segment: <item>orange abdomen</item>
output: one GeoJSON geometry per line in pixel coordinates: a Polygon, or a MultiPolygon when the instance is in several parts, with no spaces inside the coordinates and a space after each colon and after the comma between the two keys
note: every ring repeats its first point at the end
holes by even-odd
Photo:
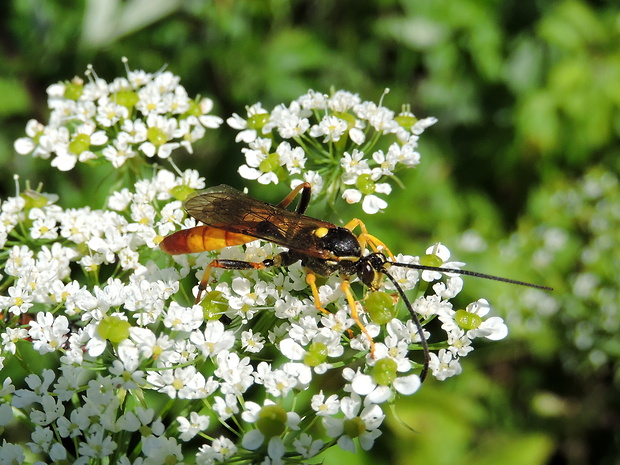
{"type": "Polygon", "coordinates": [[[255,237],[234,233],[203,225],[188,229],[179,231],[165,237],[159,245],[162,251],[171,255],[175,255],[216,250],[229,246],[240,245],[256,240],[255,237]]]}

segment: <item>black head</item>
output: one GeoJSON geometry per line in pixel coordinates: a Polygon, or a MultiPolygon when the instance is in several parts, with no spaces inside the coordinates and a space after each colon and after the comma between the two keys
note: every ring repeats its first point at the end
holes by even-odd
{"type": "Polygon", "coordinates": [[[383,274],[385,270],[384,266],[387,262],[386,256],[379,252],[375,252],[361,258],[356,264],[356,272],[361,282],[373,291],[378,290],[381,286],[383,279],[383,274]]]}

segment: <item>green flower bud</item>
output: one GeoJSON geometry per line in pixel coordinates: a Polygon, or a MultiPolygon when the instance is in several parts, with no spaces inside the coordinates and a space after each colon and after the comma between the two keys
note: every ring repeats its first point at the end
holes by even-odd
{"type": "Polygon", "coordinates": [[[380,385],[385,386],[392,384],[397,377],[397,363],[393,359],[387,358],[382,359],[378,360],[373,368],[372,376],[376,383],[380,385]]]}
{"type": "Polygon", "coordinates": [[[454,318],[458,325],[463,329],[467,330],[476,329],[480,326],[482,322],[482,318],[478,315],[461,309],[456,311],[454,318]]]}
{"type": "Polygon", "coordinates": [[[360,192],[365,195],[373,194],[376,189],[376,184],[372,179],[370,174],[364,173],[359,176],[356,181],[355,185],[360,192]]]}
{"type": "Polygon", "coordinates": [[[74,138],[69,144],[69,151],[75,155],[79,155],[85,151],[89,150],[91,140],[89,135],[85,134],[77,134],[74,138]]]}
{"type": "Polygon", "coordinates": [[[396,308],[392,297],[389,293],[382,291],[378,291],[370,293],[370,294],[365,301],[365,308],[369,315],[372,321],[380,325],[388,324],[396,315],[396,308]]]}
{"type": "Polygon", "coordinates": [[[115,344],[119,343],[125,340],[129,337],[129,329],[132,325],[127,321],[123,320],[115,316],[106,316],[99,324],[97,328],[98,334],[103,338],[115,344]]]}
{"type": "Polygon", "coordinates": [[[344,434],[350,437],[350,438],[354,438],[358,437],[365,432],[366,426],[363,420],[359,417],[354,417],[356,418],[344,420],[343,424],[344,434]]]}
{"type": "Polygon", "coordinates": [[[303,359],[305,364],[312,367],[316,367],[327,360],[328,350],[327,346],[323,343],[317,342],[313,342],[310,346],[303,359]]]}
{"type": "Polygon", "coordinates": [[[188,187],[190,186],[182,185],[177,185],[170,190],[170,193],[175,199],[183,201],[184,200],[191,194],[195,192],[195,189],[188,187]]]}
{"type": "Polygon", "coordinates": [[[287,416],[286,411],[281,407],[277,405],[267,405],[260,410],[259,417],[256,423],[258,429],[264,436],[268,438],[282,434],[286,428],[287,416]]]}
{"type": "Polygon", "coordinates": [[[214,290],[206,294],[204,298],[201,302],[201,305],[203,309],[204,318],[208,320],[218,320],[222,315],[229,307],[222,293],[222,292],[214,290]]]}
{"type": "Polygon", "coordinates": [[[247,123],[249,129],[254,129],[259,130],[263,128],[268,121],[270,115],[267,113],[259,113],[261,114],[256,114],[248,118],[247,123]]]}
{"type": "Polygon", "coordinates": [[[167,137],[164,132],[160,129],[156,127],[150,127],[147,131],[147,139],[156,146],[160,146],[167,142],[167,137]]]}

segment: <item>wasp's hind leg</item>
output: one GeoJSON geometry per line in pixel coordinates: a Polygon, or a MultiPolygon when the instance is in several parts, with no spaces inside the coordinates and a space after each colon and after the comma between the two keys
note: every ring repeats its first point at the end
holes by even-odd
{"type": "Polygon", "coordinates": [[[203,293],[207,287],[211,273],[212,268],[218,268],[232,270],[250,270],[254,269],[258,270],[276,266],[276,256],[272,259],[267,259],[260,262],[251,262],[239,260],[223,259],[218,259],[214,260],[206,267],[201,280],[198,286],[198,291],[195,303],[196,305],[200,302],[203,293]]]}
{"type": "Polygon", "coordinates": [[[305,182],[300,184],[287,195],[277,206],[283,208],[289,207],[288,206],[299,193],[301,190],[301,197],[297,206],[296,211],[299,214],[303,214],[306,210],[309,204],[311,195],[311,186],[309,182],[305,182]]]}
{"type": "Polygon", "coordinates": [[[216,259],[209,263],[204,272],[198,287],[198,291],[195,304],[199,303],[202,297],[202,293],[206,290],[210,276],[212,268],[218,268],[232,270],[259,270],[267,268],[282,266],[289,266],[299,259],[290,253],[285,251],[275,255],[271,258],[258,262],[253,262],[240,260],[224,259],[216,259]]]}

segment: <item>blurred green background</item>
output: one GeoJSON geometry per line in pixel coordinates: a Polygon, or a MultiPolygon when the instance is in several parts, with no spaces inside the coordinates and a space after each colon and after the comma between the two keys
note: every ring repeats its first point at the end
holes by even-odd
{"type": "MultiPolygon", "coordinates": [[[[46,122],[46,86],[82,74],[89,62],[106,81],[124,74],[121,57],[127,56],[131,68],[153,72],[166,65],[190,92],[214,98],[217,114],[225,118],[260,100],[266,108],[292,100],[310,88],[326,93],[332,87],[359,93],[362,99],[378,101],[385,87],[391,88],[383,103],[396,111],[407,102],[417,116],[437,116],[440,122],[425,133],[421,141],[422,165],[402,175],[404,190],[396,186],[386,213],[370,218],[353,206],[344,219],[358,216],[396,252],[420,255],[434,240],[444,242],[470,269],[555,287],[552,295],[495,282],[467,278],[462,305],[484,296],[507,321],[512,334],[500,343],[481,345],[464,364],[464,375],[443,382],[429,381],[417,395],[397,402],[384,427],[384,434],[371,452],[354,455],[336,450],[322,458],[327,465],[344,459],[351,464],[612,464],[620,461],[620,295],[620,188],[617,180],[620,166],[620,7],[616,1],[378,0],[363,2],[354,0],[76,1],[13,0],[5,3],[0,27],[0,164],[3,172],[0,196],[14,195],[12,173],[61,195],[62,206],[102,205],[95,188],[102,174],[83,168],[71,177],[50,168],[48,162],[15,155],[12,145],[31,117],[46,122]]],[[[198,146],[193,156],[176,156],[181,168],[198,168],[209,184],[223,182],[241,187],[236,170],[243,160],[232,129],[225,128],[198,146]]],[[[263,189],[261,198],[281,199],[286,187],[263,189]]]]}

